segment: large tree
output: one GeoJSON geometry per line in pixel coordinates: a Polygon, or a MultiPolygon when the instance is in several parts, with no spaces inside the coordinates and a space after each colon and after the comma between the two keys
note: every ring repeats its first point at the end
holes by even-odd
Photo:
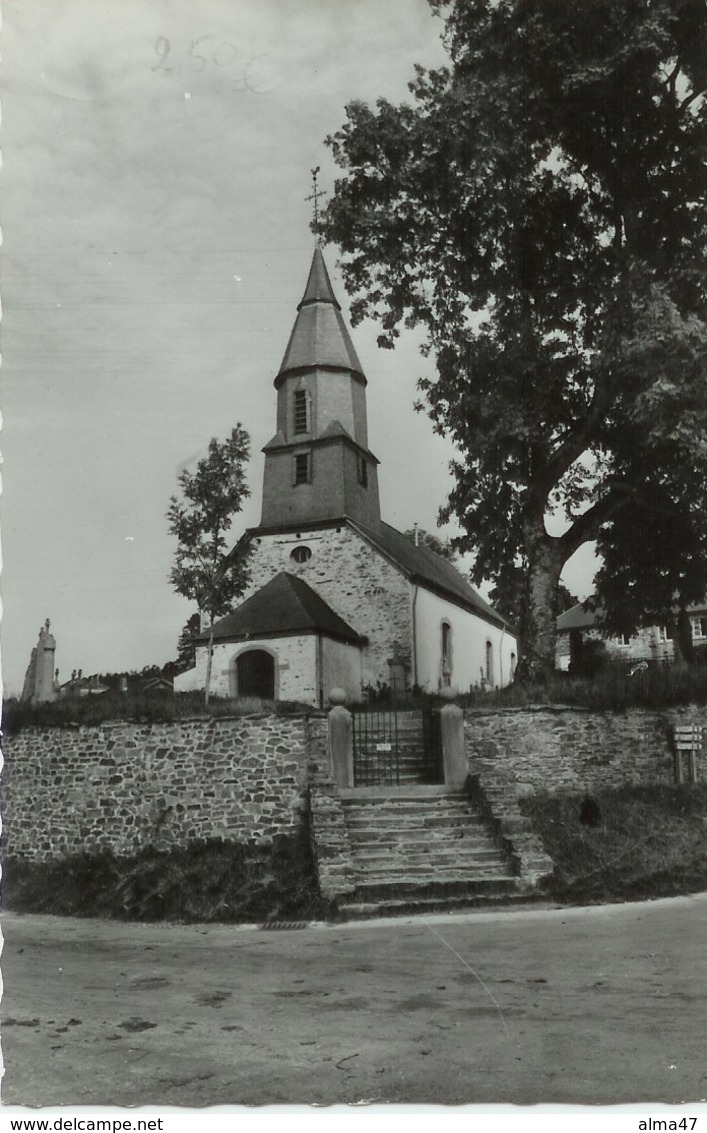
{"type": "Polygon", "coordinates": [[[206,617],[209,631],[205,699],[208,705],[211,676],[215,620],[228,612],[236,598],[242,594],[248,582],[247,547],[229,555],[226,536],[250,491],[246,481],[245,469],[250,453],[250,438],[239,422],[225,441],[211,440],[207,456],[198,461],[195,472],[184,471],[178,476],[182,499],[172,496],[167,514],[170,532],[177,540],[174,565],[170,573],[170,581],[178,593],[195,602],[206,617]]]}
{"type": "Polygon", "coordinates": [[[435,429],[451,437],[460,455],[453,465],[454,485],[443,519],[455,514],[464,530],[462,549],[475,552],[474,581],[499,581],[508,564],[520,564],[527,577],[518,678],[543,677],[553,668],[558,581],[565,562],[588,540],[618,550],[639,506],[650,510],[653,485],[659,482],[690,528],[690,538],[670,548],[675,571],[689,574],[687,557],[702,540],[706,519],[686,505],[690,484],[707,478],[707,355],[705,253],[707,242],[706,142],[707,6],[698,0],[429,0],[443,19],[450,66],[433,72],[418,68],[411,86],[413,105],[351,103],[343,128],[327,140],[343,171],[323,217],[325,236],[339,244],[355,322],[368,315],[381,321],[380,345],[392,348],[403,327],[422,326],[430,373],[419,382],[435,429]]]}

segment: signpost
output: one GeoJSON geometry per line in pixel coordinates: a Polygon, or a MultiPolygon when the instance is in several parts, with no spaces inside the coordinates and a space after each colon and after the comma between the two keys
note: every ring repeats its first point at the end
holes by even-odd
{"type": "Polygon", "coordinates": [[[675,778],[677,783],[692,782],[697,781],[696,753],[702,750],[702,737],[703,727],[696,725],[675,725],[674,730],[675,764],[675,778]]]}

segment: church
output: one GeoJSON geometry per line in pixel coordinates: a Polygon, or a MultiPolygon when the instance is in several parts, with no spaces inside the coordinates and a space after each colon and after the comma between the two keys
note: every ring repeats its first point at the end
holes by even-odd
{"type": "MultiPolygon", "coordinates": [[[[277,395],[275,434],[266,446],[260,526],[247,530],[233,553],[249,546],[250,586],[237,606],[215,624],[211,685],[213,695],[236,697],[252,696],[326,707],[329,690],[340,687],[352,703],[364,700],[369,690],[387,687],[401,695],[414,687],[430,693],[451,685],[463,693],[476,686],[501,687],[512,681],[518,647],[512,629],[448,561],[381,520],[377,459],[368,446],[366,394],[367,381],[331,285],[321,249],[317,245],[294,325],[274,384],[277,395]]],[[[207,664],[207,634],[198,638],[195,668],[175,679],[175,691],[204,688],[207,664]]]]}

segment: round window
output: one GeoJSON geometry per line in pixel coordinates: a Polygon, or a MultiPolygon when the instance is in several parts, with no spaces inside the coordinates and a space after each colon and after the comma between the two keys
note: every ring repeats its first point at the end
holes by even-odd
{"type": "Polygon", "coordinates": [[[312,553],[310,548],[305,545],[299,545],[293,549],[290,556],[293,561],[298,564],[305,564],[311,557],[312,553]]]}

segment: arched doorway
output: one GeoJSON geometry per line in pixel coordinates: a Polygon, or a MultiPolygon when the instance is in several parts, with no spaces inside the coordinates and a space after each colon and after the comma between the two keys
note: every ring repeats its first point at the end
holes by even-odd
{"type": "Polygon", "coordinates": [[[265,650],[259,649],[251,649],[240,653],[236,659],[235,673],[236,677],[235,694],[242,697],[252,696],[271,700],[275,698],[275,663],[273,655],[265,650]]]}

